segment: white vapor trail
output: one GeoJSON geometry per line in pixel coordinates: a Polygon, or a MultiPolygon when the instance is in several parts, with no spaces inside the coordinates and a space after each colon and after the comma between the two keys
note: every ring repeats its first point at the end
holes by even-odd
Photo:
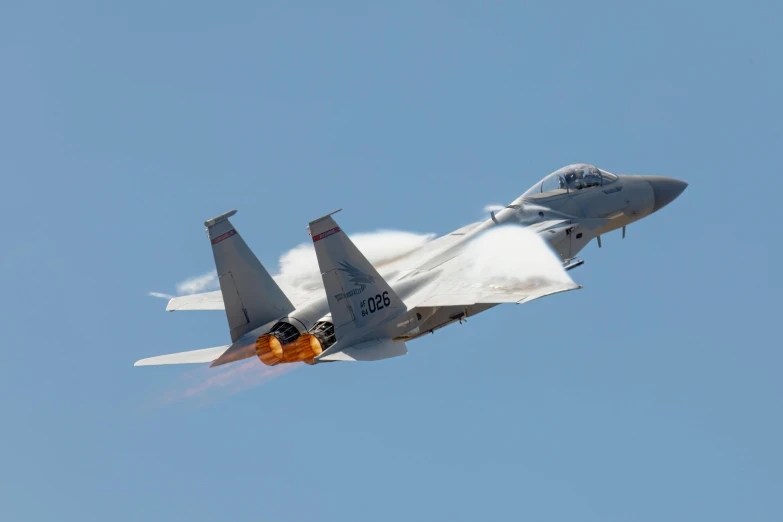
{"type": "Polygon", "coordinates": [[[218,286],[218,280],[216,271],[214,269],[213,271],[197,276],[189,278],[181,282],[176,285],[177,293],[180,295],[188,295],[216,289],[218,286]]]}
{"type": "MultiPolygon", "coordinates": [[[[419,234],[402,231],[380,230],[375,232],[354,234],[351,238],[355,245],[376,268],[405,255],[417,249],[434,238],[434,234],[419,234]]],[[[281,256],[279,262],[279,271],[277,275],[273,276],[283,290],[289,289],[302,292],[318,290],[323,287],[322,280],[312,242],[308,242],[298,245],[281,256]]]]}
{"type": "MultiPolygon", "coordinates": [[[[306,242],[298,245],[281,255],[278,264],[278,273],[272,276],[285,292],[294,292],[303,293],[321,290],[323,286],[312,242],[306,242]]],[[[377,267],[411,252],[417,249],[434,238],[434,234],[418,234],[404,231],[380,230],[375,232],[354,234],[350,237],[359,250],[377,267]]],[[[188,295],[213,290],[219,288],[217,274],[214,270],[207,273],[189,278],[176,284],[176,295],[188,295]]],[[[168,299],[174,297],[166,293],[148,292],[150,296],[168,299]]]]}
{"type": "Polygon", "coordinates": [[[170,299],[174,297],[174,296],[169,294],[158,292],[148,292],[148,295],[154,297],[164,299],[170,299]]]}
{"type": "MultiPolygon", "coordinates": [[[[176,284],[176,295],[188,295],[213,290],[218,288],[218,280],[216,270],[197,276],[191,277],[176,284]]],[[[166,293],[160,292],[148,292],[148,296],[165,299],[170,299],[176,296],[166,293]]]]}

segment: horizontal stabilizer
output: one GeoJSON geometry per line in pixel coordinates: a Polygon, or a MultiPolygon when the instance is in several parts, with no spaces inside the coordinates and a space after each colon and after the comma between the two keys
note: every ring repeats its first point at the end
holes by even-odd
{"type": "MultiPolygon", "coordinates": [[[[171,298],[167,304],[166,311],[172,312],[177,311],[216,310],[225,310],[222,292],[218,290],[210,292],[180,296],[171,298]]],[[[312,296],[305,292],[297,292],[295,289],[286,294],[295,306],[299,306],[303,303],[309,300],[312,296]]]]}
{"type": "Polygon", "coordinates": [[[140,360],[134,363],[134,366],[143,366],[157,365],[180,364],[209,363],[219,358],[229,347],[229,345],[196,350],[152,357],[140,360]]]}
{"type": "Polygon", "coordinates": [[[407,348],[404,342],[395,342],[387,338],[385,339],[375,339],[352,345],[347,348],[316,357],[316,360],[320,362],[329,361],[374,361],[386,359],[407,354],[407,348]]]}
{"type": "Polygon", "coordinates": [[[182,296],[171,298],[167,305],[166,311],[201,310],[224,310],[224,304],[221,290],[203,293],[182,296]]]}

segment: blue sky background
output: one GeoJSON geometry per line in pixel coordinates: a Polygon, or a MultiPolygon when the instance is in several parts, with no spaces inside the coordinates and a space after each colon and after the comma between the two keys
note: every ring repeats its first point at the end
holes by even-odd
{"type": "Polygon", "coordinates": [[[263,3],[29,1],[0,4],[0,209],[3,215],[0,395],[0,519],[12,521],[91,520],[302,520],[779,521],[783,512],[783,397],[778,274],[783,72],[780,2],[523,2],[263,3]],[[481,218],[484,204],[510,201],[547,173],[572,162],[589,162],[613,172],[668,175],[691,183],[684,195],[665,210],[583,252],[586,264],[572,275],[586,289],[520,306],[504,306],[410,344],[410,355],[381,363],[302,368],[233,394],[222,389],[185,400],[163,399],[211,376],[203,367],[133,368],[140,357],[225,344],[229,335],[222,312],[168,314],[147,291],[173,291],[176,282],[214,268],[202,221],[234,207],[241,210],[234,221],[263,263],[273,270],[281,253],[306,240],[307,221],[341,206],[340,223],[349,233],[388,228],[441,234],[481,218]]]}

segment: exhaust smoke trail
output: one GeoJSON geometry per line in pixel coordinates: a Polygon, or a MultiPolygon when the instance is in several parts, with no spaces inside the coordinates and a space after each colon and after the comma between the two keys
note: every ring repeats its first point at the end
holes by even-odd
{"type": "Polygon", "coordinates": [[[303,366],[303,362],[270,367],[264,365],[254,357],[232,365],[221,366],[216,369],[202,368],[190,372],[183,376],[185,383],[184,389],[173,390],[165,394],[163,398],[163,403],[168,404],[185,400],[200,399],[210,402],[231,396],[248,389],[271,381],[280,376],[303,366]]]}

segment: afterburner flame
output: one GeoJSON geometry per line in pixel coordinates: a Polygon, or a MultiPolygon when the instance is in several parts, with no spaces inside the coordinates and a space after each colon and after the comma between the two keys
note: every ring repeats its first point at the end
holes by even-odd
{"type": "Polygon", "coordinates": [[[257,339],[256,344],[256,353],[259,359],[267,366],[273,366],[283,363],[306,362],[304,363],[313,364],[314,358],[322,352],[322,347],[320,341],[314,336],[310,334],[303,334],[293,343],[281,346],[280,342],[274,335],[268,334],[264,334],[257,339]]]}
{"type": "Polygon", "coordinates": [[[259,337],[256,342],[256,353],[259,359],[265,364],[269,366],[274,366],[284,361],[283,348],[277,338],[270,334],[266,334],[259,337]]]}
{"type": "Polygon", "coordinates": [[[320,341],[314,336],[310,334],[302,334],[296,342],[284,347],[284,356],[287,362],[297,362],[301,361],[309,364],[313,364],[314,358],[322,353],[322,347],[320,341]]]}

